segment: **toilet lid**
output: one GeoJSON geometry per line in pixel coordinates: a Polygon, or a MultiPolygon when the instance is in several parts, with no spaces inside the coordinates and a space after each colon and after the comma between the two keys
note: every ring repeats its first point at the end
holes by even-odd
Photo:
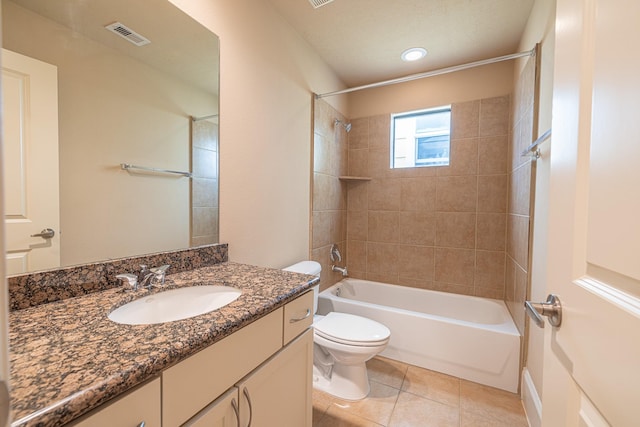
{"type": "Polygon", "coordinates": [[[343,313],[331,312],[313,324],[314,329],[317,334],[329,340],[348,344],[361,345],[370,345],[387,341],[390,335],[390,330],[385,326],[373,320],[359,316],[343,313]]]}

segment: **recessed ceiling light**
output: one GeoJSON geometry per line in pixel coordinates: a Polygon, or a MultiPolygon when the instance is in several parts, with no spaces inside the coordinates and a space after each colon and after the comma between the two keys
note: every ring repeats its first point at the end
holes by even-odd
{"type": "Polygon", "coordinates": [[[401,55],[402,60],[405,61],[409,62],[418,60],[426,56],[427,52],[424,48],[417,47],[415,48],[411,48],[404,51],[401,55]]]}

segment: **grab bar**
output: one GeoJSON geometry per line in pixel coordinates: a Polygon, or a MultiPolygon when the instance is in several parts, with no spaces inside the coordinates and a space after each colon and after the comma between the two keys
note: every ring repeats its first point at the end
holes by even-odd
{"type": "Polygon", "coordinates": [[[521,152],[521,156],[531,156],[537,159],[540,157],[540,151],[538,147],[541,143],[545,141],[551,136],[552,131],[553,130],[549,129],[524,150],[521,152]]]}
{"type": "Polygon", "coordinates": [[[188,172],[179,171],[163,169],[147,167],[140,166],[124,163],[120,164],[122,170],[137,170],[153,172],[158,173],[173,174],[182,176],[190,178],[192,177],[192,173],[188,172]]]}

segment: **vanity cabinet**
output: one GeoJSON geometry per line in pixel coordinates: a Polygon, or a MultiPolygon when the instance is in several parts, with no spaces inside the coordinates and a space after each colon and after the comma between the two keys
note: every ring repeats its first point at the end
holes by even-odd
{"type": "Polygon", "coordinates": [[[224,394],[202,410],[181,427],[222,427],[231,426],[274,427],[299,427],[312,426],[312,371],[313,335],[311,330],[308,330],[244,378],[224,394]]]}
{"type": "Polygon", "coordinates": [[[309,329],[266,362],[238,383],[240,426],[265,427],[310,427],[312,422],[312,377],[313,331],[309,329]]]}
{"type": "Polygon", "coordinates": [[[311,413],[313,335],[309,327],[312,322],[313,292],[309,291],[291,302],[172,367],[162,372],[162,413],[163,427],[192,426],[236,426],[239,416],[240,426],[265,427],[311,427],[311,413]]]}
{"type": "Polygon", "coordinates": [[[128,392],[114,401],[108,403],[71,424],[74,427],[98,427],[131,426],[160,427],[161,384],[160,377],[155,379],[128,392]]]}
{"type": "Polygon", "coordinates": [[[312,377],[313,333],[310,327],[313,320],[313,291],[308,291],[294,300],[162,372],[162,376],[140,386],[71,423],[72,427],[240,427],[310,427],[312,420],[312,377]]]}

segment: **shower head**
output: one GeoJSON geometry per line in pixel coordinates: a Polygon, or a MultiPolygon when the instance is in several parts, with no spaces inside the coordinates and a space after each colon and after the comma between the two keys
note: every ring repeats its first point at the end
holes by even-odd
{"type": "Polygon", "coordinates": [[[352,125],[351,123],[344,123],[340,120],[339,119],[335,119],[334,124],[334,126],[342,125],[347,133],[350,132],[352,125]]]}

